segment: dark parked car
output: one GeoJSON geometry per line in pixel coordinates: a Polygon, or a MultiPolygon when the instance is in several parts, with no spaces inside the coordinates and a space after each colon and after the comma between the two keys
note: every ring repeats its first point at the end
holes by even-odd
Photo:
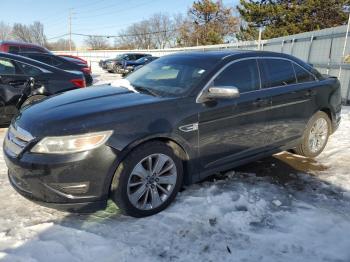
{"type": "Polygon", "coordinates": [[[115,73],[122,73],[121,69],[122,69],[123,60],[124,61],[134,61],[141,58],[146,56],[150,56],[150,54],[138,53],[124,53],[126,54],[122,54],[118,55],[114,58],[103,60],[100,61],[99,64],[101,68],[107,70],[108,72],[115,73]]]}
{"type": "Polygon", "coordinates": [[[281,151],[292,149],[299,154],[309,157],[314,157],[321,153],[330,135],[337,129],[340,119],[341,104],[340,85],[336,78],[323,76],[309,65],[291,56],[270,52],[246,51],[228,52],[205,52],[181,53],[162,57],[136,71],[121,81],[121,87],[108,86],[68,92],[37,103],[21,111],[14,120],[6,135],[3,148],[11,183],[18,192],[29,198],[54,207],[83,211],[104,207],[108,198],[112,198],[123,211],[132,216],[139,217],[151,215],[161,211],[170,204],[183,184],[191,184],[208,176],[281,151]]]}
{"type": "Polygon", "coordinates": [[[120,70],[120,71],[123,75],[124,76],[134,71],[136,67],[137,68],[140,68],[145,65],[159,58],[159,57],[150,56],[146,56],[134,61],[124,61],[120,70]]]}
{"type": "Polygon", "coordinates": [[[51,95],[85,86],[85,82],[82,73],[70,73],[28,58],[12,54],[0,52],[0,124],[2,125],[10,122],[11,118],[17,113],[19,108],[24,105],[51,95]]]}
{"type": "Polygon", "coordinates": [[[78,62],[79,60],[72,58],[65,58],[51,54],[44,53],[30,52],[21,52],[18,54],[41,62],[61,69],[66,71],[70,71],[72,72],[76,71],[81,72],[84,74],[86,85],[88,86],[92,85],[93,81],[90,68],[87,64],[81,62],[81,63],[78,62]]]}
{"type": "Polygon", "coordinates": [[[34,52],[47,53],[51,53],[49,50],[41,46],[34,44],[22,42],[12,41],[0,41],[0,52],[14,53],[16,54],[20,52],[34,52]]]}

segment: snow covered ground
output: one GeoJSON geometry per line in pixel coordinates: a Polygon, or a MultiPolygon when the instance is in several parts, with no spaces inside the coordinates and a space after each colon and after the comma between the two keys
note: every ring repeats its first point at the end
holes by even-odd
{"type": "MultiPolygon", "coordinates": [[[[148,218],[136,219],[120,215],[114,204],[110,202],[106,210],[87,215],[79,215],[60,212],[39,206],[21,197],[9,186],[4,161],[0,152],[0,261],[23,261],[27,262],[42,261],[212,261],[318,261],[350,262],[350,107],[343,107],[341,127],[331,138],[324,152],[315,160],[310,160],[288,153],[284,153],[238,168],[223,175],[189,187],[179,194],[174,204],[159,214],[148,218]]],[[[117,75],[98,73],[98,83],[113,80],[117,75]]],[[[0,134],[2,140],[5,130],[1,129],[0,134]]]]}

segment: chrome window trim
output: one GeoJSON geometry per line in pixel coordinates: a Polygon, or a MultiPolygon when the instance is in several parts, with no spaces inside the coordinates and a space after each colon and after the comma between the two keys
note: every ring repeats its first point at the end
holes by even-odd
{"type": "MultiPolygon", "coordinates": [[[[235,63],[247,60],[251,60],[253,59],[257,61],[259,60],[257,59],[268,59],[285,60],[297,65],[309,73],[313,76],[315,80],[314,81],[319,81],[319,80],[313,73],[308,71],[306,68],[292,60],[288,58],[281,57],[277,57],[265,56],[264,57],[260,56],[256,56],[252,57],[246,57],[231,61],[218,70],[210,79],[202,89],[199,93],[196,98],[196,103],[201,103],[203,102],[199,99],[203,94],[210,86],[213,82],[218,76],[220,74],[228,67],[235,63]]],[[[262,88],[262,82],[260,69],[259,64],[257,64],[260,80],[260,88],[256,90],[244,92],[240,93],[243,94],[254,92],[261,90],[284,87],[285,85],[270,87],[266,88],[262,88]]],[[[313,81],[309,81],[310,82],[296,83],[294,84],[301,84],[313,82],[313,81]]],[[[297,80],[294,68],[293,69],[296,80],[297,82],[297,80]]]]}

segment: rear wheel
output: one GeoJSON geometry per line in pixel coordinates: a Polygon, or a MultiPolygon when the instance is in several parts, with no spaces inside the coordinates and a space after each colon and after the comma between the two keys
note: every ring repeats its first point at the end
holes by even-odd
{"type": "Polygon", "coordinates": [[[313,115],[313,116],[308,122],[306,130],[304,131],[304,135],[302,141],[299,146],[295,147],[295,152],[300,155],[308,157],[316,157],[322,152],[326,145],[329,137],[331,133],[331,122],[327,114],[321,111],[320,111],[313,115]]]}
{"type": "Polygon", "coordinates": [[[177,148],[165,143],[156,141],[143,144],[130,153],[120,164],[116,171],[112,182],[111,191],[111,196],[117,206],[127,214],[136,217],[142,217],[155,214],[165,209],[173,200],[181,187],[183,176],[183,169],[182,162],[180,158],[181,153],[177,148]]]}

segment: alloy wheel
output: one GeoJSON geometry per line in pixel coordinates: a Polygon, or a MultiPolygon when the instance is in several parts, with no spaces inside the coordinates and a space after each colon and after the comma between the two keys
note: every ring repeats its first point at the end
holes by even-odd
{"type": "Polygon", "coordinates": [[[148,210],[156,208],[166,201],[173,191],[177,181],[177,170],[174,162],[168,155],[158,153],[160,154],[153,154],[146,157],[136,164],[130,175],[127,186],[127,193],[129,200],[134,207],[144,210],[148,210]]]}
{"type": "Polygon", "coordinates": [[[327,121],[323,118],[320,118],[315,121],[310,130],[308,142],[310,151],[313,153],[317,152],[323,148],[327,140],[329,129],[327,121]]]}

